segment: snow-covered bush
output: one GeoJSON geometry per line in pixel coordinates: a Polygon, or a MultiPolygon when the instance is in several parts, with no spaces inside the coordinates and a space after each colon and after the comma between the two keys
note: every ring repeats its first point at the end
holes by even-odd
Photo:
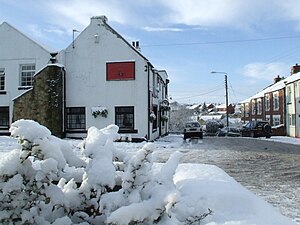
{"type": "Polygon", "coordinates": [[[169,126],[170,132],[183,132],[184,126],[185,128],[185,123],[188,122],[193,115],[193,111],[187,108],[183,105],[178,105],[177,108],[177,110],[172,110],[170,111],[169,126]]]}
{"type": "Polygon", "coordinates": [[[213,134],[213,135],[217,132],[219,128],[223,128],[224,126],[224,124],[220,122],[214,120],[210,120],[206,122],[206,133],[209,134],[213,134]]]}
{"type": "Polygon", "coordinates": [[[153,152],[155,148],[151,142],[147,144],[132,157],[123,152],[114,148],[113,141],[119,139],[118,128],[115,124],[100,130],[94,127],[89,128],[87,137],[77,148],[77,152],[65,141],[52,136],[49,130],[33,121],[27,120],[19,120],[12,124],[10,131],[13,137],[18,138],[20,148],[13,150],[0,159],[0,224],[46,224],[64,225],[79,224],[83,225],[94,224],[141,224],[158,224],[162,225],[171,224],[194,224],[199,222],[205,214],[196,215],[178,216],[178,211],[185,207],[180,200],[180,193],[173,181],[173,177],[182,154],[175,152],[165,164],[153,163],[153,152]]]}

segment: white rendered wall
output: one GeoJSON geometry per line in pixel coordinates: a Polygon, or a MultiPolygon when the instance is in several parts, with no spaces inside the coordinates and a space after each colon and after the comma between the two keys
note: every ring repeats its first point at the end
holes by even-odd
{"type": "Polygon", "coordinates": [[[5,87],[6,95],[0,95],[0,106],[10,106],[10,124],[12,121],[13,104],[12,99],[13,99],[27,90],[18,90],[19,85],[20,65],[23,64],[35,64],[36,70],[37,71],[44,67],[48,62],[50,58],[50,53],[45,49],[36,43],[8,24],[4,22],[0,27],[0,38],[1,42],[0,47],[0,68],[5,68],[5,87]]]}
{"type": "Polygon", "coordinates": [[[59,56],[65,66],[66,74],[66,107],[86,106],[86,122],[87,128],[94,126],[98,128],[102,128],[110,124],[115,124],[115,106],[134,106],[134,119],[135,129],[138,129],[138,134],[132,136],[144,137],[148,132],[148,99],[147,86],[148,72],[144,70],[148,62],[137,53],[120,38],[105,27],[100,19],[92,19],[90,24],[77,38],[74,43],[74,49],[72,44],[63,52],[59,56]],[[119,62],[122,61],[135,61],[135,80],[117,81],[106,81],[106,62],[119,62]],[[91,108],[97,106],[105,106],[108,110],[108,118],[99,117],[94,118],[91,113],[91,108]]]}

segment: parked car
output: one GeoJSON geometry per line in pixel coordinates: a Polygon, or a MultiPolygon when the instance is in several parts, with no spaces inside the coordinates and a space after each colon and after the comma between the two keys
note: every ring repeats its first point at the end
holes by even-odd
{"type": "Polygon", "coordinates": [[[222,137],[226,136],[233,137],[237,137],[241,136],[240,130],[238,128],[234,127],[225,127],[221,129],[220,127],[216,134],[216,136],[222,137]]]}
{"type": "Polygon", "coordinates": [[[244,125],[242,130],[241,131],[243,137],[264,137],[269,138],[271,137],[272,129],[270,125],[267,121],[251,121],[244,125]]]}
{"type": "Polygon", "coordinates": [[[188,122],[185,124],[184,133],[183,131],[184,136],[184,140],[186,140],[188,138],[198,138],[203,139],[203,131],[202,127],[199,122],[195,122],[197,121],[193,122],[188,122]]]}

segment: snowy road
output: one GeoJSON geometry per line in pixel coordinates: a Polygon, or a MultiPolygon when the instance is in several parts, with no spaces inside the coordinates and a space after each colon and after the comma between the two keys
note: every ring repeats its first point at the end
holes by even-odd
{"type": "Polygon", "coordinates": [[[241,184],[279,209],[282,214],[293,219],[295,221],[300,224],[300,145],[296,145],[248,138],[228,138],[206,137],[201,141],[183,142],[181,135],[170,135],[158,141],[157,161],[162,162],[166,160],[171,152],[178,150],[185,153],[182,162],[203,163],[216,165],[221,168],[241,184]]]}

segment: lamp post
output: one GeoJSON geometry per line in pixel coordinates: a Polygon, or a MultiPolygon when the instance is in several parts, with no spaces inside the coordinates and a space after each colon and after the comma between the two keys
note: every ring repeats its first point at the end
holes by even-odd
{"type": "Polygon", "coordinates": [[[229,123],[228,110],[228,92],[227,77],[227,73],[225,72],[219,72],[213,71],[210,73],[215,74],[224,74],[225,76],[225,94],[226,98],[225,96],[226,111],[226,126],[229,127],[229,123]]]}

